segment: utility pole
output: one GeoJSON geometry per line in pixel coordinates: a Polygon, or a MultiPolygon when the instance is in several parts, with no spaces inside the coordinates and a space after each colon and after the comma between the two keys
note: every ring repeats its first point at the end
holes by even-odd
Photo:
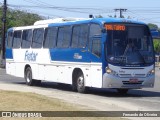
{"type": "Polygon", "coordinates": [[[3,10],[2,23],[2,44],[1,48],[2,46],[1,50],[2,54],[2,59],[5,60],[5,45],[6,31],[6,18],[7,6],[7,2],[8,1],[4,0],[3,10]]]}
{"type": "Polygon", "coordinates": [[[120,18],[124,18],[123,17],[122,13],[127,11],[127,9],[123,9],[119,8],[121,9],[115,9],[114,8],[115,12],[120,11],[120,18]]]}

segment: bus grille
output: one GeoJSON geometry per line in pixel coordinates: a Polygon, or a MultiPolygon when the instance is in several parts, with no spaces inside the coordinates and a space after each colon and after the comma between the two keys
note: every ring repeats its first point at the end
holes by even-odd
{"type": "Polygon", "coordinates": [[[143,81],[139,81],[135,83],[134,83],[127,81],[122,81],[124,85],[140,85],[144,82],[143,81]]]}
{"type": "Polygon", "coordinates": [[[135,74],[134,76],[131,74],[119,74],[120,77],[125,78],[129,78],[134,77],[143,78],[147,76],[144,74],[135,74]]]}

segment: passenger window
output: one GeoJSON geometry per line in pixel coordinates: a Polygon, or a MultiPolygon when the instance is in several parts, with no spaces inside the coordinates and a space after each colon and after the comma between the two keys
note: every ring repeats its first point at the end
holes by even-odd
{"type": "Polygon", "coordinates": [[[8,33],[7,46],[10,48],[12,48],[13,35],[13,32],[8,32],[8,33]]]}
{"type": "Polygon", "coordinates": [[[74,48],[77,48],[78,46],[79,36],[80,26],[77,26],[73,27],[72,40],[72,45],[70,45],[74,48]]]}
{"type": "Polygon", "coordinates": [[[51,27],[53,28],[47,28],[45,29],[44,42],[44,48],[54,48],[56,45],[57,32],[57,28],[55,27],[51,27]]]}
{"type": "Polygon", "coordinates": [[[101,57],[101,40],[99,39],[94,39],[92,42],[92,53],[99,57],[101,57]]]}
{"type": "Polygon", "coordinates": [[[57,47],[60,48],[65,48],[69,47],[71,38],[70,37],[71,35],[71,31],[70,27],[61,27],[63,28],[59,28],[57,42],[57,47]]]}
{"type": "Polygon", "coordinates": [[[100,25],[96,24],[91,24],[90,27],[90,35],[91,37],[96,36],[100,36],[101,34],[101,29],[100,25]]]}
{"type": "Polygon", "coordinates": [[[99,36],[100,38],[101,36],[101,29],[100,25],[96,24],[91,24],[90,27],[89,40],[88,47],[91,52],[91,45],[93,37],[99,36]]]}
{"type": "Polygon", "coordinates": [[[22,48],[30,48],[32,37],[32,30],[30,29],[28,30],[23,30],[22,39],[22,48]]]}
{"type": "Polygon", "coordinates": [[[16,31],[14,32],[13,41],[13,48],[20,48],[21,42],[21,35],[22,31],[16,31]]]}
{"type": "Polygon", "coordinates": [[[85,25],[74,26],[73,28],[72,41],[72,45],[70,45],[74,48],[85,48],[87,43],[88,37],[88,24],[83,24],[85,25]]]}
{"type": "Polygon", "coordinates": [[[39,29],[34,29],[33,33],[33,37],[32,46],[34,48],[41,48],[42,47],[44,32],[44,28],[37,28],[39,29]]]}
{"type": "Polygon", "coordinates": [[[79,38],[79,43],[78,47],[81,48],[85,48],[87,43],[88,35],[88,25],[81,25],[81,28],[79,38]]]}

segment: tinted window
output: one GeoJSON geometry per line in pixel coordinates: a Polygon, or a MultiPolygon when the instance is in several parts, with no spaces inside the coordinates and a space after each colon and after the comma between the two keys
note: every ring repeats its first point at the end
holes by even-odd
{"type": "Polygon", "coordinates": [[[94,39],[92,42],[92,53],[99,57],[101,57],[101,43],[100,39],[94,39]]]}
{"type": "Polygon", "coordinates": [[[116,64],[120,64],[125,65],[125,64],[132,65],[146,65],[154,62],[154,53],[151,35],[148,26],[137,24],[125,24],[119,23],[121,24],[115,23],[111,23],[109,24],[105,24],[107,32],[107,46],[106,44],[107,50],[107,55],[106,55],[108,62],[116,64]]]}
{"type": "Polygon", "coordinates": [[[74,48],[78,48],[76,47],[81,48],[87,47],[86,46],[86,45],[88,37],[88,25],[86,24],[87,25],[74,26],[73,30],[72,39],[72,47],[74,48]]]}
{"type": "Polygon", "coordinates": [[[21,33],[23,32],[19,31],[15,31],[14,33],[13,40],[13,48],[19,48],[21,44],[21,33]]]}
{"type": "Polygon", "coordinates": [[[30,29],[28,30],[23,30],[22,39],[22,48],[29,48],[31,44],[32,36],[32,30],[30,29]]]}
{"type": "Polygon", "coordinates": [[[46,28],[45,31],[44,40],[45,38],[44,44],[44,48],[54,48],[56,44],[57,30],[57,28],[55,27],[51,27],[53,28],[46,28]]]}
{"type": "Polygon", "coordinates": [[[13,34],[13,32],[8,32],[8,38],[7,45],[10,49],[12,46],[13,34]]]}
{"type": "Polygon", "coordinates": [[[86,46],[86,45],[88,37],[88,25],[81,25],[81,27],[79,35],[79,45],[77,45],[81,48],[87,47],[86,46]]]}
{"type": "Polygon", "coordinates": [[[64,28],[59,28],[58,35],[57,43],[57,47],[61,48],[65,48],[69,47],[70,43],[71,30],[70,27],[62,27],[64,28]]]}
{"type": "Polygon", "coordinates": [[[33,32],[33,38],[32,47],[35,48],[41,48],[42,46],[43,39],[44,29],[42,28],[38,28],[40,29],[35,29],[33,32]]]}
{"type": "Polygon", "coordinates": [[[77,48],[78,46],[79,36],[80,26],[76,26],[73,28],[72,39],[72,46],[73,48],[77,48]]]}
{"type": "Polygon", "coordinates": [[[90,27],[89,42],[88,45],[89,43],[88,47],[90,51],[91,48],[92,38],[97,36],[101,36],[101,29],[99,25],[97,24],[91,24],[90,27]]]}
{"type": "Polygon", "coordinates": [[[91,24],[90,27],[90,36],[100,36],[101,34],[101,29],[99,25],[97,24],[91,24]]]}

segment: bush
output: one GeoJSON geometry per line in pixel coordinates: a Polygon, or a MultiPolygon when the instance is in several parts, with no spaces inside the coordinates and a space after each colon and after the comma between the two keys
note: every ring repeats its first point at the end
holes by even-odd
{"type": "Polygon", "coordinates": [[[157,54],[160,54],[160,40],[156,39],[155,38],[153,42],[154,46],[154,49],[157,54]]]}

